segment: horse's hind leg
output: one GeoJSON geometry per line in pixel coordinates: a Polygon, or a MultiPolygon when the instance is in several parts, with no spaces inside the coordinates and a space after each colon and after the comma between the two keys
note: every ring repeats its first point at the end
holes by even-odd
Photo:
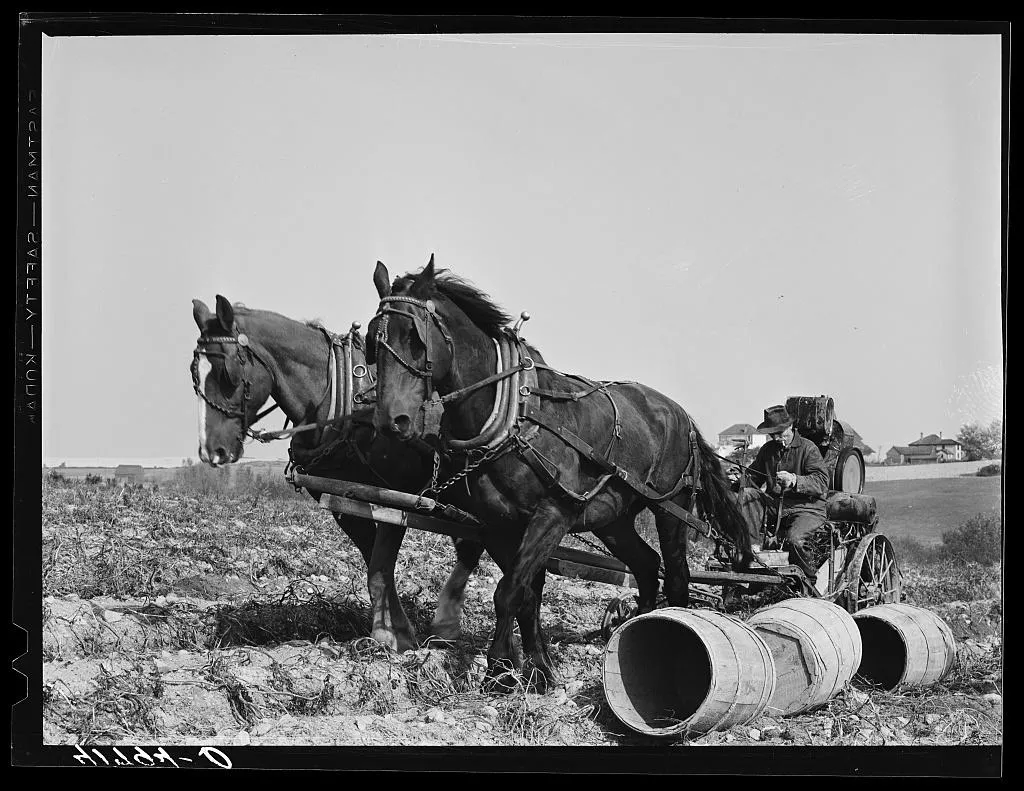
{"type": "Polygon", "coordinates": [[[519,617],[521,628],[525,619],[528,628],[521,629],[525,647],[538,673],[537,687],[543,691],[548,681],[556,682],[557,678],[547,653],[543,648],[544,643],[535,614],[539,606],[539,598],[535,600],[533,585],[538,574],[567,531],[573,515],[564,507],[549,502],[537,508],[530,520],[509,570],[504,574],[495,591],[494,600],[496,619],[495,634],[488,652],[489,672],[493,677],[497,673],[500,686],[500,668],[506,666],[513,656],[513,621],[519,617]]]}
{"type": "MultiPolygon", "coordinates": [[[[347,516],[334,512],[333,517],[338,525],[354,543],[368,566],[370,561],[377,533],[373,521],[355,517],[347,516]]],[[[313,497],[319,502],[321,497],[320,492],[313,497]]]]}
{"type": "Polygon", "coordinates": [[[664,592],[670,606],[687,607],[689,603],[689,571],[687,563],[687,540],[685,524],[675,516],[655,508],[654,513],[665,570],[664,592]]]}
{"type": "Polygon", "coordinates": [[[398,553],[406,531],[405,527],[380,522],[377,527],[377,535],[368,567],[368,587],[371,600],[371,614],[372,618],[371,637],[393,650],[403,651],[417,648],[418,644],[414,630],[400,602],[395,585],[394,571],[398,553]]]}
{"type": "Polygon", "coordinates": [[[637,596],[640,614],[650,612],[655,608],[658,589],[658,574],[660,559],[657,552],[646,543],[637,533],[634,525],[636,516],[644,506],[625,514],[610,525],[595,534],[615,557],[628,566],[637,584],[637,596]]]}
{"type": "Polygon", "coordinates": [[[456,640],[460,632],[466,584],[479,563],[480,558],[484,550],[484,545],[480,542],[467,539],[453,539],[457,557],[456,563],[439,597],[436,611],[431,627],[431,635],[446,640],[456,640]]]}

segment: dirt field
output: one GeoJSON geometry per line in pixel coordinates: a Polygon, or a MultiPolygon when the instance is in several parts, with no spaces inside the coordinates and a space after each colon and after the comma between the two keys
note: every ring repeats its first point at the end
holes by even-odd
{"type": "MultiPolygon", "coordinates": [[[[480,685],[493,620],[492,598],[500,573],[486,558],[469,583],[463,634],[455,645],[391,654],[367,638],[364,566],[355,549],[313,501],[222,500],[67,482],[45,483],[43,504],[44,740],[47,744],[380,745],[658,745],[624,727],[607,708],[599,675],[603,642],[596,630],[606,604],[622,590],[598,583],[549,576],[542,617],[564,685],[542,697],[521,689],[508,695],[488,694],[480,685]]],[[[818,711],[786,718],[763,716],[748,725],[667,745],[944,745],[999,744],[1002,740],[1002,658],[999,568],[976,567],[953,579],[941,568],[905,568],[907,601],[934,609],[950,623],[958,639],[957,665],[952,675],[936,687],[888,693],[856,682],[818,711]]],[[[422,636],[454,557],[446,538],[410,530],[396,574],[403,603],[422,636]]]]}

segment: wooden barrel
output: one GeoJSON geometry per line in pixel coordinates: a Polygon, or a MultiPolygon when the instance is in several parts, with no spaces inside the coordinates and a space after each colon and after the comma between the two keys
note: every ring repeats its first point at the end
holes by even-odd
{"type": "Polygon", "coordinates": [[[798,430],[802,435],[817,441],[829,437],[832,433],[835,414],[834,409],[834,400],[830,397],[823,395],[817,397],[805,396],[792,396],[787,398],[785,406],[787,411],[793,419],[798,430]]]}
{"type": "Polygon", "coordinates": [[[747,620],[747,624],[755,629],[770,649],[776,670],[776,685],[765,712],[772,715],[788,715],[809,710],[825,703],[838,693],[852,678],[861,663],[862,647],[860,634],[854,620],[843,608],[823,599],[795,598],[778,603],[757,612],[747,620]]]}
{"type": "Polygon", "coordinates": [[[603,681],[606,698],[613,713],[628,727],[647,736],[666,736],[722,730],[751,721],[764,710],[775,687],[775,669],[770,650],[758,634],[742,620],[714,611],[669,607],[650,612],[627,621],[614,632],[604,651],[603,681]]]}
{"type": "Polygon", "coordinates": [[[926,686],[938,682],[953,668],[956,658],[956,647],[952,630],[942,619],[929,610],[905,604],[884,604],[857,611],[853,617],[860,631],[864,654],[857,674],[869,682],[891,689],[901,685],[926,686]]]}
{"type": "Polygon", "coordinates": [[[837,455],[835,465],[833,469],[832,488],[839,491],[858,494],[863,493],[865,477],[865,464],[862,453],[857,447],[847,446],[841,449],[837,455]]]}
{"type": "Polygon", "coordinates": [[[875,520],[877,512],[877,505],[874,497],[867,495],[837,491],[830,491],[826,503],[827,519],[834,521],[852,521],[870,524],[875,520]]]}

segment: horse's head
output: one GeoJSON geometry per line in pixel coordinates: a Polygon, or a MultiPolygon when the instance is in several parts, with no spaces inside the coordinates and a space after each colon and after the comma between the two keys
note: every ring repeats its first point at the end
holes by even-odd
{"type": "Polygon", "coordinates": [[[415,419],[419,410],[434,388],[449,375],[453,364],[453,342],[443,314],[443,300],[437,293],[433,255],[419,275],[398,278],[392,286],[386,266],[378,261],[374,275],[374,283],[381,301],[377,312],[367,329],[367,359],[376,363],[378,380],[375,422],[378,429],[406,440],[419,436],[422,428],[415,419]]]}
{"type": "Polygon", "coordinates": [[[238,324],[232,304],[222,296],[216,295],[216,312],[212,312],[201,300],[193,300],[193,315],[200,332],[190,368],[194,387],[198,397],[198,438],[200,459],[214,467],[236,461],[244,454],[243,442],[262,405],[270,396],[274,386],[274,375],[250,339],[238,324]]]}
{"type": "MultiPolygon", "coordinates": [[[[374,421],[378,430],[406,440],[422,436],[428,410],[420,410],[435,391],[442,397],[494,374],[495,342],[511,318],[485,294],[471,284],[442,269],[435,271],[433,254],[421,273],[402,276],[390,284],[387,268],[379,261],[373,277],[381,303],[367,331],[367,359],[377,365],[377,404],[374,421]]],[[[455,401],[461,410],[472,402],[472,397],[455,401]]]]}

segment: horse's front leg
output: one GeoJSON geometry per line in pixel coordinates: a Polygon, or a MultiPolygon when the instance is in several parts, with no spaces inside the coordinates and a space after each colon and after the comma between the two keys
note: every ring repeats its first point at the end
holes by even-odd
{"type": "Polygon", "coordinates": [[[573,515],[565,508],[553,503],[546,503],[536,509],[528,524],[510,568],[504,574],[494,594],[496,629],[488,654],[489,675],[494,679],[499,687],[507,687],[501,681],[501,675],[510,665],[514,656],[513,635],[513,620],[519,618],[524,641],[523,646],[539,676],[537,686],[543,689],[549,682],[557,683],[557,678],[547,653],[539,623],[539,602],[532,587],[543,566],[568,530],[573,515]]]}
{"type": "Polygon", "coordinates": [[[436,611],[431,627],[431,635],[446,640],[456,641],[460,633],[466,585],[472,573],[477,567],[484,548],[483,543],[467,539],[453,539],[457,557],[457,561],[439,597],[436,611]]]}
{"type": "Polygon", "coordinates": [[[689,570],[687,560],[687,526],[678,518],[658,509],[654,509],[656,526],[659,536],[659,542],[665,570],[664,592],[670,606],[677,607],[689,607],[689,570]]]}
{"type": "Polygon", "coordinates": [[[398,553],[406,531],[406,527],[378,522],[376,539],[368,566],[368,586],[371,602],[371,637],[392,650],[403,651],[417,648],[418,644],[414,630],[399,600],[395,584],[394,571],[398,553]]]}
{"type": "MultiPolygon", "coordinates": [[[[377,534],[373,522],[362,518],[347,516],[336,512],[332,512],[334,519],[338,525],[354,543],[368,567],[377,534]]],[[[314,499],[320,502],[323,493],[311,493],[314,499]]]]}

